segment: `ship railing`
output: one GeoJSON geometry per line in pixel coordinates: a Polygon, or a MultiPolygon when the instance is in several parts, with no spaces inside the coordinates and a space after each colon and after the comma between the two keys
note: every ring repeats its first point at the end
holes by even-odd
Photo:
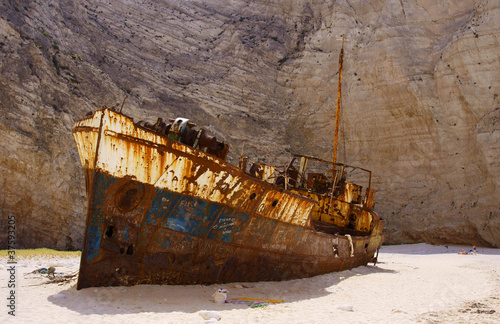
{"type": "Polygon", "coordinates": [[[318,169],[317,164],[324,165],[320,168],[323,172],[307,172],[307,180],[306,184],[300,186],[311,190],[317,193],[330,196],[332,200],[334,199],[354,204],[369,210],[373,210],[374,197],[375,191],[371,189],[371,171],[366,169],[341,163],[335,163],[310,156],[294,154],[294,158],[300,158],[300,163],[299,172],[305,179],[306,169],[318,169]],[[314,165],[310,163],[318,162],[314,165]],[[364,188],[360,184],[366,185],[364,188]]]}
{"type": "Polygon", "coordinates": [[[366,169],[341,163],[335,163],[314,157],[305,155],[293,154],[290,162],[286,163],[274,154],[256,146],[253,144],[244,140],[242,146],[240,158],[238,166],[243,172],[266,182],[283,187],[287,190],[291,189],[302,190],[322,195],[329,196],[333,199],[358,205],[366,209],[373,209],[374,192],[371,188],[371,171],[366,169]],[[264,162],[254,161],[244,155],[245,145],[249,145],[265,154],[264,162]],[[367,184],[364,188],[356,183],[367,184]]]}
{"type": "Polygon", "coordinates": [[[243,140],[241,152],[238,167],[245,173],[274,185],[282,186],[286,190],[297,187],[297,182],[301,180],[303,184],[308,182],[303,175],[299,175],[297,169],[292,165],[296,158],[293,158],[291,162],[286,162],[271,152],[265,150],[245,140],[243,140]],[[270,163],[250,160],[249,157],[244,155],[245,145],[248,145],[266,154],[266,158],[264,161],[274,162],[270,163]]]}
{"type": "Polygon", "coordinates": [[[267,154],[267,161],[271,161],[271,158],[279,163],[280,159],[270,152],[262,149],[250,143],[243,139],[241,153],[238,166],[243,172],[261,180],[265,181],[269,183],[274,184],[277,178],[277,174],[280,173],[279,167],[276,164],[250,160],[249,157],[244,155],[244,149],[245,143],[267,154]]]}

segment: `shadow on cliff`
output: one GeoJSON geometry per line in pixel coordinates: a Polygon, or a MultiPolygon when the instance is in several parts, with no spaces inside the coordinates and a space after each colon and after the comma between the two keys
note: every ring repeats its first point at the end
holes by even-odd
{"type": "Polygon", "coordinates": [[[341,282],[357,276],[368,276],[379,273],[396,273],[396,271],[384,269],[374,266],[364,266],[355,269],[308,278],[277,282],[234,283],[204,286],[200,285],[180,286],[141,285],[129,287],[110,287],[88,288],[76,291],[76,284],[67,289],[48,297],[49,301],[54,304],[66,308],[84,315],[95,314],[132,314],[144,312],[166,313],[175,312],[193,313],[202,310],[209,310],[218,311],[234,309],[247,309],[248,305],[237,305],[229,303],[221,304],[215,304],[210,300],[213,293],[219,288],[224,288],[228,290],[228,299],[235,299],[243,297],[249,298],[283,300],[283,303],[289,303],[321,297],[347,289],[339,286],[341,282]]]}

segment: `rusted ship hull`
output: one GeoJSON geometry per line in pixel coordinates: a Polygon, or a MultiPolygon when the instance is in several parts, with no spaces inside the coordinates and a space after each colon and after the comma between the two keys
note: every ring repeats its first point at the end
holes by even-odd
{"type": "Polygon", "coordinates": [[[296,194],[255,178],[215,156],[170,139],[135,124],[131,118],[107,109],[96,111],[90,118],[77,122],[74,133],[86,175],[88,206],[84,244],[81,262],[78,289],[95,286],[146,284],[205,284],[241,281],[281,280],[306,277],[365,265],[371,260],[383,241],[383,221],[377,218],[372,221],[370,234],[365,236],[333,235],[314,230],[310,217],[316,202],[309,198],[296,194]]]}

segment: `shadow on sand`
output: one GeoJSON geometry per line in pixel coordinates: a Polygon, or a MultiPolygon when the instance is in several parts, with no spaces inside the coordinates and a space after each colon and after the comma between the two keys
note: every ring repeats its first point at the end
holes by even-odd
{"type": "Polygon", "coordinates": [[[229,289],[228,298],[233,299],[242,297],[281,300],[285,303],[317,298],[333,293],[337,290],[336,286],[341,282],[355,276],[369,276],[380,272],[390,273],[395,271],[383,269],[376,266],[364,266],[350,270],[322,275],[310,278],[276,282],[234,283],[204,286],[200,285],[181,286],[141,285],[129,287],[110,287],[88,288],[76,291],[76,283],[68,288],[48,297],[49,302],[82,314],[131,314],[145,312],[167,313],[172,312],[192,313],[202,310],[214,310],[247,309],[247,305],[221,304],[214,304],[210,299],[212,294],[219,288],[229,289]]]}

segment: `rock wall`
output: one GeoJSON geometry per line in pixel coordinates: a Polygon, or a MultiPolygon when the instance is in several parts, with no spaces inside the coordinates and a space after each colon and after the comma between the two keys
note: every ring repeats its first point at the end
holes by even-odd
{"type": "MultiPolygon", "coordinates": [[[[339,161],[373,170],[373,185],[377,192],[377,211],[386,221],[387,242],[465,243],[500,247],[499,181],[500,177],[500,44],[500,4],[496,1],[439,1],[435,0],[387,1],[242,1],[117,1],[49,0],[45,1],[6,1],[0,2],[0,219],[4,225],[9,215],[15,215],[17,247],[81,248],[86,208],[83,173],[71,131],[73,123],[87,112],[103,106],[118,107],[128,95],[123,111],[138,120],[155,121],[156,117],[186,116],[233,146],[230,161],[236,162],[244,139],[279,156],[292,152],[300,152],[331,160],[337,89],[340,36],[345,35],[341,141],[339,161]]],[[[7,233],[0,230],[0,248],[7,247],[7,233]]]]}

